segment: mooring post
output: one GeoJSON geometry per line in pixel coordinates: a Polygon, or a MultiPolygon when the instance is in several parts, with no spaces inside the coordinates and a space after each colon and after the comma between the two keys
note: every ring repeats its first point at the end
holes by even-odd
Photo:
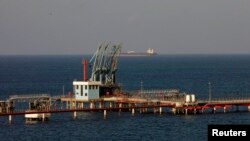
{"type": "Polygon", "coordinates": [[[224,113],[226,113],[226,107],[224,107],[224,113]]]}
{"type": "Polygon", "coordinates": [[[162,114],[162,107],[159,107],[159,113],[162,114]]]}
{"type": "Polygon", "coordinates": [[[248,106],[248,111],[250,111],[250,106],[248,106]]]}
{"type": "Polygon", "coordinates": [[[185,109],[185,113],[187,116],[188,112],[188,109],[185,109]]]}
{"type": "Polygon", "coordinates": [[[194,109],[194,113],[195,115],[197,111],[195,107],[194,109]]]}

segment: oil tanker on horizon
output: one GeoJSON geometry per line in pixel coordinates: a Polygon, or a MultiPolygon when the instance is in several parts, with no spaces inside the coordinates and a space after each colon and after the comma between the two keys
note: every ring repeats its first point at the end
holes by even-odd
{"type": "Polygon", "coordinates": [[[155,49],[150,48],[145,52],[141,52],[129,51],[125,53],[121,53],[120,56],[154,56],[158,54],[153,50],[155,49]]]}

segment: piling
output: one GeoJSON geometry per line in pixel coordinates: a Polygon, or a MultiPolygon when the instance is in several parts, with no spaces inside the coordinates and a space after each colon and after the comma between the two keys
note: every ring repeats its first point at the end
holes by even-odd
{"type": "Polygon", "coordinates": [[[216,111],[216,107],[213,108],[213,112],[215,115],[216,111]]]}
{"type": "Polygon", "coordinates": [[[90,102],[90,109],[93,109],[94,107],[94,102],[90,102]]]}
{"type": "Polygon", "coordinates": [[[105,109],[104,111],[104,117],[108,116],[107,115],[107,111],[105,109]]]}
{"type": "Polygon", "coordinates": [[[13,123],[12,122],[12,115],[9,115],[9,124],[13,123]]]}
{"type": "Polygon", "coordinates": [[[172,108],[173,115],[174,114],[176,114],[176,108],[172,108]]]}
{"type": "Polygon", "coordinates": [[[103,106],[102,102],[99,102],[99,108],[102,108],[102,104],[103,106]]]}
{"type": "Polygon", "coordinates": [[[110,102],[109,105],[110,108],[114,107],[113,106],[112,102],[110,102]]]}
{"type": "Polygon", "coordinates": [[[162,114],[162,107],[159,107],[159,113],[162,114]]]}
{"type": "Polygon", "coordinates": [[[42,121],[45,121],[45,113],[43,113],[42,116],[42,121]]]}
{"type": "MultiPolygon", "coordinates": [[[[119,108],[122,108],[122,103],[119,103],[119,108]]],[[[119,109],[119,112],[121,112],[121,109],[119,109]]]]}
{"type": "Polygon", "coordinates": [[[135,109],[133,108],[132,108],[132,113],[133,117],[135,113],[135,109]]]}
{"type": "Polygon", "coordinates": [[[73,113],[73,117],[75,120],[77,116],[77,112],[75,110],[73,113]]]}

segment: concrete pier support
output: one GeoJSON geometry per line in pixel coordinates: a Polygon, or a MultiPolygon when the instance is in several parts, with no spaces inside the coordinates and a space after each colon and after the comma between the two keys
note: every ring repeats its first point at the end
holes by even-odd
{"type": "Polygon", "coordinates": [[[102,107],[103,103],[101,102],[99,102],[99,108],[103,108],[103,105],[102,107]]]}
{"type": "Polygon", "coordinates": [[[159,107],[159,113],[162,114],[162,107],[159,107]]]}
{"type": "Polygon", "coordinates": [[[198,113],[197,112],[196,108],[194,108],[194,114],[198,113]]]}
{"type": "Polygon", "coordinates": [[[215,115],[216,111],[216,107],[213,108],[213,112],[215,115]]]}
{"type": "Polygon", "coordinates": [[[42,121],[45,121],[45,113],[43,113],[42,116],[42,121]]]}
{"type": "Polygon", "coordinates": [[[146,113],[147,112],[147,108],[140,108],[140,112],[142,113],[146,113]]]}
{"type": "MultiPolygon", "coordinates": [[[[122,108],[122,103],[119,103],[118,107],[121,108],[122,108]]],[[[121,112],[121,109],[119,109],[119,112],[121,112]]]]}
{"type": "Polygon", "coordinates": [[[68,101],[66,101],[66,109],[70,108],[69,107],[68,101]]]}
{"type": "Polygon", "coordinates": [[[77,112],[75,110],[73,113],[73,117],[75,120],[77,116],[77,112]]]}
{"type": "Polygon", "coordinates": [[[185,113],[187,116],[188,112],[188,109],[185,109],[185,113]]]}
{"type": "Polygon", "coordinates": [[[122,108],[122,103],[119,103],[119,108],[122,108]]]}
{"type": "Polygon", "coordinates": [[[94,102],[90,102],[90,109],[94,109],[95,105],[94,106],[94,102]]]}
{"type": "Polygon", "coordinates": [[[72,101],[70,101],[69,104],[69,108],[72,109],[72,101]]]}
{"type": "Polygon", "coordinates": [[[182,108],[180,111],[180,108],[177,108],[177,114],[180,114],[181,111],[184,115],[184,110],[182,108]]]}
{"type": "Polygon", "coordinates": [[[250,106],[248,106],[248,110],[250,113],[250,106]]]}
{"type": "Polygon", "coordinates": [[[135,109],[133,108],[132,108],[132,113],[133,117],[135,113],[135,109]]]}
{"type": "Polygon", "coordinates": [[[9,115],[9,124],[13,123],[12,122],[12,115],[9,115]]]}
{"type": "Polygon", "coordinates": [[[74,109],[77,108],[77,102],[75,101],[73,101],[72,106],[74,109]]]}
{"type": "Polygon", "coordinates": [[[226,107],[222,108],[224,109],[224,113],[226,113],[226,107]]]}
{"type": "Polygon", "coordinates": [[[111,108],[113,107],[113,103],[111,101],[109,104],[110,109],[111,108]]]}
{"type": "Polygon", "coordinates": [[[107,111],[105,109],[104,111],[104,117],[108,116],[107,115],[107,111]]]}
{"type": "Polygon", "coordinates": [[[158,108],[154,108],[154,113],[160,112],[159,111],[159,109],[158,108]]]}
{"type": "Polygon", "coordinates": [[[172,108],[172,111],[175,116],[177,110],[175,109],[177,108],[172,108]]]}

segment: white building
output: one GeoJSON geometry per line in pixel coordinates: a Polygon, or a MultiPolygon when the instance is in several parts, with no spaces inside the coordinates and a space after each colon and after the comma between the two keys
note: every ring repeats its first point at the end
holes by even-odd
{"type": "Polygon", "coordinates": [[[73,81],[73,92],[75,96],[75,98],[79,100],[83,100],[98,99],[100,96],[100,90],[101,82],[97,81],[73,81]]]}

